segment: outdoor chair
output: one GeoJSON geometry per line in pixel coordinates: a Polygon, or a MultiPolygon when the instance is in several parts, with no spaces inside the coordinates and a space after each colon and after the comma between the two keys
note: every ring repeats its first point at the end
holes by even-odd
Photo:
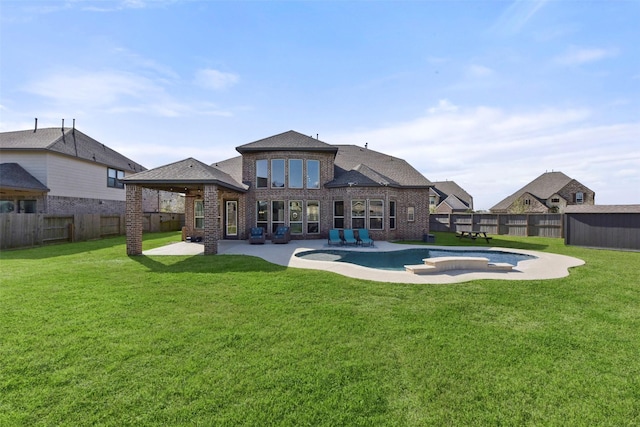
{"type": "Polygon", "coordinates": [[[264,244],[265,242],[265,233],[264,228],[260,227],[252,227],[250,230],[250,239],[249,237],[250,244],[264,244]]]}
{"type": "Polygon", "coordinates": [[[290,240],[290,228],[287,226],[279,226],[276,230],[272,237],[272,243],[288,243],[290,240]]]}
{"type": "Polygon", "coordinates": [[[353,229],[344,229],[343,231],[344,243],[348,245],[355,245],[357,244],[357,240],[355,238],[353,229]]]}
{"type": "Polygon", "coordinates": [[[340,238],[340,234],[338,229],[330,229],[329,232],[328,243],[330,246],[333,245],[342,245],[343,243],[342,239],[340,238]]]}
{"type": "Polygon", "coordinates": [[[359,229],[358,232],[358,243],[363,246],[373,246],[374,241],[370,237],[367,229],[359,229]]]}

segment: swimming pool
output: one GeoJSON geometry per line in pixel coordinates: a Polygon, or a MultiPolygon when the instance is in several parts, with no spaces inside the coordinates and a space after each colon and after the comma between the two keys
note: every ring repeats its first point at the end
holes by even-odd
{"type": "Polygon", "coordinates": [[[403,250],[383,252],[337,250],[313,250],[296,253],[295,256],[306,260],[338,262],[349,263],[375,269],[398,271],[403,271],[405,265],[422,264],[424,258],[459,256],[488,258],[490,263],[507,263],[516,266],[518,262],[538,258],[533,255],[529,255],[495,250],[487,251],[461,250],[429,249],[416,248],[403,250]]]}

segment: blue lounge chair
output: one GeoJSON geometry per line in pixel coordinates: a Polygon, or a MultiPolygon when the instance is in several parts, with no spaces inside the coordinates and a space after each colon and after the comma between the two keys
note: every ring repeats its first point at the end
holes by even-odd
{"type": "Polygon", "coordinates": [[[358,242],[363,246],[373,246],[373,239],[370,238],[369,234],[367,229],[359,229],[358,232],[358,242]]]}
{"type": "Polygon", "coordinates": [[[333,245],[342,245],[343,243],[342,239],[340,238],[339,231],[338,229],[330,229],[329,232],[328,243],[330,246],[333,245]]]}
{"type": "Polygon", "coordinates": [[[343,232],[343,236],[345,244],[350,245],[356,245],[357,241],[354,236],[354,232],[353,229],[344,229],[343,232]]]}
{"type": "Polygon", "coordinates": [[[272,237],[272,243],[282,243],[280,244],[288,243],[290,240],[290,228],[287,226],[279,226],[276,230],[272,237]]]}
{"type": "Polygon", "coordinates": [[[264,244],[265,242],[265,235],[264,228],[260,227],[252,227],[250,230],[250,244],[264,244]]]}

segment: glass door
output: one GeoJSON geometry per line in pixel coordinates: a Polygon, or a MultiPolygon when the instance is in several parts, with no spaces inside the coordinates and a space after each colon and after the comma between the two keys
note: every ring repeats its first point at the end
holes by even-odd
{"type": "Polygon", "coordinates": [[[237,223],[238,225],[238,219],[237,215],[238,201],[226,201],[225,206],[225,238],[237,238],[238,234],[237,223]]]}

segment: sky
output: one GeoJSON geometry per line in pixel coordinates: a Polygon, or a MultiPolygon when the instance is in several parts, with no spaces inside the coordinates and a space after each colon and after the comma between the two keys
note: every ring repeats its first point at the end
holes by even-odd
{"type": "Polygon", "coordinates": [[[237,156],[237,146],[291,130],[315,137],[329,144],[355,144],[405,159],[431,181],[454,181],[473,196],[475,210],[486,210],[545,172],[560,171],[595,191],[597,204],[640,204],[640,0],[412,1],[344,1],[46,0],[0,0],[0,131],[33,129],[35,117],[39,128],[69,126],[75,118],[77,129],[150,169],[190,157],[209,164],[237,156]]]}

